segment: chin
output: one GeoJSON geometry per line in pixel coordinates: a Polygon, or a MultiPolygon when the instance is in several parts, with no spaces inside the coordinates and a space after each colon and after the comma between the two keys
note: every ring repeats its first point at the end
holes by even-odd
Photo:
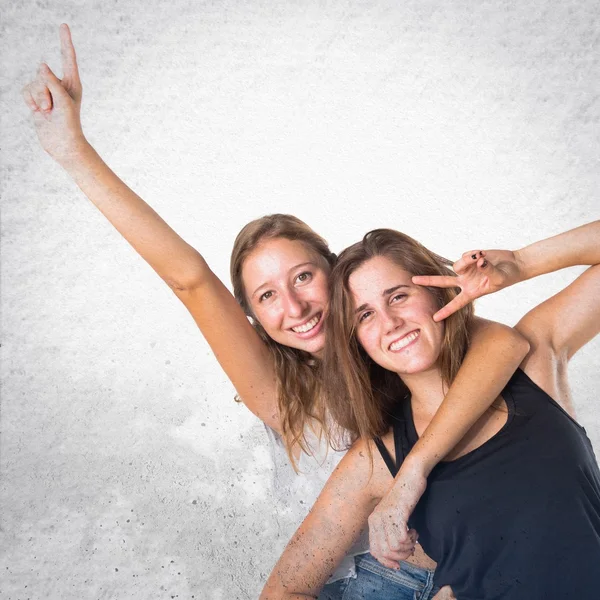
{"type": "Polygon", "coordinates": [[[437,357],[416,357],[406,361],[393,361],[395,362],[393,370],[400,376],[405,375],[413,375],[427,371],[437,366],[437,357]]]}
{"type": "Polygon", "coordinates": [[[304,347],[298,348],[312,354],[320,354],[324,350],[325,344],[325,340],[323,335],[319,334],[314,340],[311,340],[304,345],[304,347]]]}
{"type": "Polygon", "coordinates": [[[306,352],[312,354],[319,354],[324,350],[325,344],[325,337],[321,331],[314,339],[306,340],[300,340],[296,339],[290,340],[289,339],[283,340],[275,340],[279,343],[285,346],[306,352]]]}

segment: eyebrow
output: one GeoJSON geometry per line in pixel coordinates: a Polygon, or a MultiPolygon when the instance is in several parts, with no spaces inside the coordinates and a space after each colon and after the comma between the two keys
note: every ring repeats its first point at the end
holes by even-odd
{"type": "MultiPolygon", "coordinates": [[[[317,267],[316,263],[310,261],[298,264],[292,267],[288,270],[288,274],[294,270],[308,266],[317,267]]],[[[272,284],[270,280],[261,284],[252,292],[251,297],[252,298],[263,288],[272,284]]]]}
{"type": "MultiPolygon", "coordinates": [[[[409,286],[405,284],[400,284],[394,287],[384,290],[380,296],[384,297],[396,291],[401,288],[407,288],[411,286],[409,286]]],[[[368,307],[368,303],[364,303],[359,307],[355,310],[355,315],[356,314],[363,311],[364,310],[368,307]]]]}

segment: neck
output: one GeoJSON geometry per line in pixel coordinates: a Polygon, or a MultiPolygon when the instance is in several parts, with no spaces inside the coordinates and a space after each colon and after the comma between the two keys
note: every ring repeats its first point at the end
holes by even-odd
{"type": "Polygon", "coordinates": [[[437,365],[427,370],[418,373],[410,374],[398,374],[411,393],[411,403],[413,407],[413,411],[417,409],[421,412],[433,414],[437,411],[443,400],[447,391],[444,387],[442,376],[437,365]]]}

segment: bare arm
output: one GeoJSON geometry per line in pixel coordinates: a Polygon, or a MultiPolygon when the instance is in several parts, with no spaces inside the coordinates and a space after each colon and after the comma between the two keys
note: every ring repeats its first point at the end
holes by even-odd
{"type": "Polygon", "coordinates": [[[476,317],[471,333],[471,341],[463,362],[442,403],[429,424],[405,460],[415,465],[419,464],[426,477],[435,465],[450,452],[497,398],[522,360],[529,350],[529,344],[524,337],[512,328],[502,324],[476,317]]]}
{"type": "Polygon", "coordinates": [[[84,193],[117,230],[170,287],[190,312],[222,366],[247,406],[273,429],[281,431],[277,406],[275,373],[269,352],[248,321],[241,308],[224,285],[212,272],[201,255],[181,238],[157,213],[116,176],[85,139],[79,117],[82,92],[75,52],[68,27],[64,24],[60,30],[62,59],[64,75],[60,81],[45,64],[41,66],[36,79],[23,90],[24,100],[30,108],[41,145],[71,176],[84,193]]]}
{"type": "Polygon", "coordinates": [[[348,452],[329,479],[311,511],[294,535],[273,570],[260,596],[261,600],[289,600],[299,598],[316,598],[328,579],[351,547],[366,524],[367,517],[375,505],[381,493],[389,483],[391,478],[378,454],[374,452],[373,472],[371,477],[371,465],[366,446],[368,442],[358,441],[348,452]]]}
{"type": "Polygon", "coordinates": [[[462,289],[456,298],[433,315],[436,322],[442,320],[477,298],[489,294],[534,277],[572,266],[597,264],[597,249],[600,236],[600,221],[596,221],[531,244],[519,250],[477,250],[466,252],[453,266],[457,276],[415,276],[412,281],[419,285],[462,289]]]}
{"type": "Polygon", "coordinates": [[[600,263],[600,220],[598,220],[535,243],[515,252],[521,275],[520,280],[524,280],[572,266],[581,265],[594,265],[600,263]]]}
{"type": "MultiPolygon", "coordinates": [[[[461,292],[457,298],[435,315],[435,319],[443,318],[461,306],[477,297],[542,274],[577,265],[598,265],[600,261],[600,221],[594,221],[552,237],[534,243],[514,252],[503,250],[473,251],[466,253],[454,266],[458,277],[414,277],[415,283],[445,287],[461,287],[461,292]]],[[[531,349],[522,365],[530,376],[555,399],[561,400],[566,409],[571,410],[566,374],[566,365],[575,352],[596,335],[600,327],[600,315],[598,305],[598,266],[593,266],[569,287],[532,310],[520,321],[517,328],[531,344],[531,349]]]]}
{"type": "Polygon", "coordinates": [[[588,269],[566,288],[526,314],[516,327],[531,343],[531,351],[523,362],[522,368],[539,386],[574,416],[567,378],[567,365],[572,356],[584,345],[600,333],[600,264],[596,264],[588,269]]]}

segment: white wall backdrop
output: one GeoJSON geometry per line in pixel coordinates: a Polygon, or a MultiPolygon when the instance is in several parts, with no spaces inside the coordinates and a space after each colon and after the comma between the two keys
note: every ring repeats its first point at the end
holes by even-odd
{"type": "MultiPolygon", "coordinates": [[[[233,390],[183,306],[103,219],[39,146],[19,93],[42,59],[59,70],[58,24],[71,24],[84,86],[83,131],[108,163],[202,254],[228,284],[228,257],[235,235],[246,221],[271,212],[292,212],[308,222],[339,250],[378,225],[401,229],[451,259],[475,247],[517,247],[599,217],[599,5],[594,0],[467,2],[373,0],[287,1],[186,0],[127,2],[3,2],[1,95],[2,201],[2,390],[1,431],[2,507],[0,595],[8,600],[148,598],[254,599],[293,527],[270,497],[267,439],[258,421],[233,399],[233,390]]],[[[581,270],[574,269],[514,287],[478,303],[478,313],[511,324],[533,306],[565,285],[581,270]]],[[[600,445],[598,339],[573,360],[571,378],[579,414],[598,452],[600,445]]]]}

